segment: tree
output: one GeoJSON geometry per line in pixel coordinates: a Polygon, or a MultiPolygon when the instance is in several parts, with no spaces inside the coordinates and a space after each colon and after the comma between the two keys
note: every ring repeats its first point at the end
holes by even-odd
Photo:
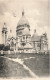
{"type": "Polygon", "coordinates": [[[0,50],[3,50],[4,46],[4,44],[0,44],[0,50]]]}

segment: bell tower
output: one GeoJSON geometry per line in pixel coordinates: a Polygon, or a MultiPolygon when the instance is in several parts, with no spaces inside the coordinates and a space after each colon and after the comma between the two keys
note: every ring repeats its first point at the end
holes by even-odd
{"type": "Polygon", "coordinates": [[[2,30],[3,42],[4,45],[6,45],[7,35],[7,30],[6,23],[4,23],[2,30]]]}

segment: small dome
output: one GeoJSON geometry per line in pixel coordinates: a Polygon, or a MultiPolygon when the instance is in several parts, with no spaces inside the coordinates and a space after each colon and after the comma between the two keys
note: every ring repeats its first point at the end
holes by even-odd
{"type": "Polygon", "coordinates": [[[5,21],[3,27],[3,28],[7,29],[5,21]]]}
{"type": "Polygon", "coordinates": [[[7,30],[6,23],[4,23],[2,28],[3,30],[7,30]]]}
{"type": "Polygon", "coordinates": [[[41,36],[38,35],[36,31],[36,30],[35,28],[34,33],[32,37],[32,41],[40,41],[41,36]]]}
{"type": "Polygon", "coordinates": [[[22,16],[17,25],[18,26],[27,24],[25,25],[29,25],[29,23],[24,14],[24,10],[22,13],[22,16]]]}
{"type": "Polygon", "coordinates": [[[3,32],[7,33],[8,32],[7,29],[6,24],[5,22],[2,28],[2,33],[5,33],[3,32]]]}

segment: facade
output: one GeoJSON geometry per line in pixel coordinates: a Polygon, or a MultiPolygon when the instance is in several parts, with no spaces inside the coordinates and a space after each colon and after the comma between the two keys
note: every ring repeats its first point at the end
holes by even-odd
{"type": "MultiPolygon", "coordinates": [[[[22,16],[17,25],[16,30],[16,38],[15,38],[11,35],[11,36],[7,38],[7,30],[5,22],[4,25],[2,29],[2,33],[4,45],[7,46],[5,45],[10,46],[10,50],[15,51],[20,53],[24,53],[22,52],[27,53],[36,53],[42,51],[43,51],[43,52],[48,50],[48,45],[47,38],[47,34],[45,33],[42,35],[41,36],[37,35],[36,30],[35,28],[33,36],[31,36],[30,31],[30,26],[28,21],[25,16],[24,11],[22,12],[22,16]]],[[[11,33],[11,31],[9,32],[11,33]]]]}

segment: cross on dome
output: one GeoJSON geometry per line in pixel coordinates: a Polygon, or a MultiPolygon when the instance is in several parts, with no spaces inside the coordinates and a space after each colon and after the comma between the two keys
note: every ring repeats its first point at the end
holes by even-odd
{"type": "Polygon", "coordinates": [[[6,25],[5,21],[4,24],[5,25],[6,25]]]}
{"type": "Polygon", "coordinates": [[[34,33],[36,33],[36,29],[34,29],[34,33]]]}
{"type": "Polygon", "coordinates": [[[24,15],[24,10],[23,8],[22,15],[23,17],[24,15]]]}

